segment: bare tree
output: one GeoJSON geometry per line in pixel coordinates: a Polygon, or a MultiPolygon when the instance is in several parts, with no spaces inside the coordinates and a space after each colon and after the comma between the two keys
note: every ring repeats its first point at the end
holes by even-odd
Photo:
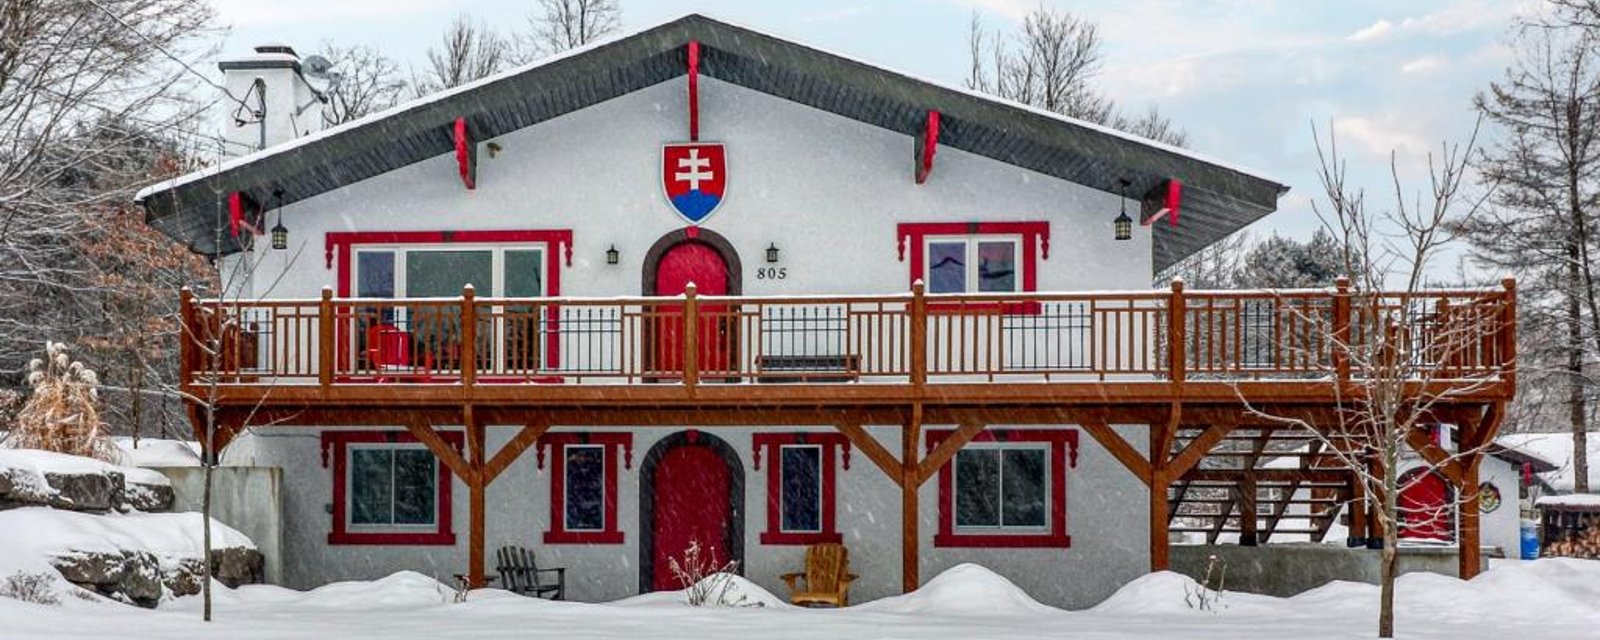
{"type": "Polygon", "coordinates": [[[324,114],[329,126],[349,122],[396,105],[403,95],[407,82],[401,77],[399,64],[376,48],[368,45],[341,46],[330,42],[324,42],[321,53],[333,63],[330,75],[330,84],[325,91],[328,101],[324,114]]]}
{"type": "Polygon", "coordinates": [[[1186,286],[1198,289],[1229,289],[1238,287],[1239,277],[1242,271],[1242,260],[1251,243],[1249,231],[1240,231],[1208,245],[1159,273],[1155,279],[1155,283],[1166,283],[1176,279],[1184,280],[1186,286]]]}
{"type": "Polygon", "coordinates": [[[1516,31],[1517,60],[1503,81],[1494,83],[1474,100],[1478,111],[1502,133],[1499,144],[1482,151],[1476,164],[1484,179],[1498,185],[1492,210],[1460,226],[1478,263],[1516,273],[1525,283],[1523,307],[1533,324],[1564,326],[1565,336],[1556,349],[1529,350],[1530,368],[1562,369],[1567,423],[1574,439],[1577,491],[1588,491],[1586,444],[1590,409],[1589,397],[1594,391],[1587,364],[1600,350],[1600,282],[1596,279],[1597,205],[1600,197],[1600,26],[1526,24],[1516,31]]]}
{"type": "Polygon", "coordinates": [[[1131,116],[1119,112],[1114,101],[1102,95],[1092,84],[1103,66],[1102,41],[1096,24],[1071,13],[1040,6],[1025,16],[1019,32],[1008,37],[1000,32],[986,30],[978,14],[974,13],[969,24],[968,44],[969,62],[965,84],[969,88],[1092,123],[1104,125],[1175,146],[1186,144],[1186,134],[1153,106],[1142,116],[1131,116]]]}
{"type": "Polygon", "coordinates": [[[511,52],[506,40],[486,24],[475,22],[465,15],[457,17],[447,29],[437,46],[429,48],[426,54],[427,66],[422,76],[413,79],[412,83],[416,96],[422,96],[477,80],[501,71],[510,60],[511,52]]]}
{"type": "MultiPolygon", "coordinates": [[[[1486,449],[1491,434],[1479,432],[1450,402],[1496,382],[1492,376],[1471,377],[1484,372],[1461,373],[1460,362],[1473,360],[1484,339],[1505,325],[1506,300],[1494,291],[1475,294],[1455,304],[1435,308],[1438,297],[1427,293],[1430,264],[1453,238],[1451,221],[1475,216],[1485,199],[1464,194],[1477,133],[1464,145],[1443,145],[1438,156],[1429,155],[1429,183],[1425,193],[1415,194],[1406,188],[1391,154],[1392,203],[1378,212],[1368,206],[1365,190],[1347,183],[1347,163],[1331,130],[1325,144],[1316,129],[1319,178],[1327,199],[1313,208],[1338,245],[1338,257],[1354,280],[1344,320],[1282,300],[1278,306],[1318,337],[1300,356],[1324,363],[1326,379],[1351,381],[1353,392],[1335,383],[1337,425],[1330,425],[1308,417],[1275,414],[1244,402],[1256,417],[1305,430],[1362,486],[1362,498],[1346,507],[1373,513],[1382,532],[1381,585],[1378,636],[1393,637],[1398,532],[1404,522],[1398,496],[1425,473],[1403,483],[1398,472],[1404,454],[1413,449],[1424,456],[1424,468],[1467,478],[1476,473],[1472,460],[1486,449]],[[1461,436],[1453,453],[1427,446],[1427,429],[1441,423],[1456,424],[1461,436]]],[[[1476,491],[1462,490],[1462,501],[1476,500],[1476,491]]]]}
{"type": "Polygon", "coordinates": [[[617,0],[539,0],[537,9],[528,18],[530,32],[518,38],[517,62],[523,62],[583,46],[613,33],[619,29],[621,21],[621,10],[617,0]]]}
{"type": "Polygon", "coordinates": [[[48,340],[73,336],[80,319],[99,310],[82,296],[96,289],[90,281],[95,269],[85,264],[70,240],[90,235],[89,214],[107,203],[127,200],[138,177],[147,176],[148,165],[123,161],[129,147],[143,143],[151,134],[175,131],[194,121],[206,106],[186,99],[187,86],[196,78],[185,65],[203,55],[200,39],[212,18],[211,10],[203,0],[0,0],[0,384],[18,385],[27,354],[48,340]]]}

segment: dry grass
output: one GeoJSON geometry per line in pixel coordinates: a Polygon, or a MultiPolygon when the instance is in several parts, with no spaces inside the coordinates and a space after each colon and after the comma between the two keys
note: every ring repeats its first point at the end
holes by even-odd
{"type": "Polygon", "coordinates": [[[59,343],[49,343],[46,347],[46,357],[30,362],[28,380],[32,392],[15,417],[15,426],[8,438],[9,447],[39,449],[94,458],[115,463],[120,457],[120,453],[107,435],[100,419],[96,373],[70,358],[66,345],[59,343]]]}
{"type": "Polygon", "coordinates": [[[683,558],[669,558],[669,570],[685,589],[687,603],[692,606],[751,606],[743,595],[730,601],[728,597],[738,568],[738,561],[732,561],[719,565],[716,560],[714,549],[708,556],[702,557],[703,549],[697,540],[692,540],[683,558]]]}
{"type": "Polygon", "coordinates": [[[0,597],[5,597],[36,604],[49,605],[56,605],[60,602],[53,589],[56,578],[52,575],[44,573],[30,573],[19,571],[0,582],[0,597]]]}

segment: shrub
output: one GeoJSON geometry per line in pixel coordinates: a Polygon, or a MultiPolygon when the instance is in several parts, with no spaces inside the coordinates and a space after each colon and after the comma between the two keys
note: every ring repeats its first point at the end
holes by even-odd
{"type": "Polygon", "coordinates": [[[738,569],[738,561],[730,561],[719,566],[714,556],[702,557],[702,548],[697,540],[692,540],[681,561],[677,558],[669,558],[669,570],[685,590],[687,603],[692,606],[761,606],[760,603],[747,603],[745,595],[740,595],[737,599],[729,600],[729,592],[735,583],[734,578],[738,569]]]}
{"type": "Polygon", "coordinates": [[[5,597],[36,604],[47,605],[59,605],[59,600],[54,591],[55,576],[47,573],[30,573],[19,571],[5,579],[0,585],[0,597],[5,597]]]}
{"type": "Polygon", "coordinates": [[[98,394],[98,375],[80,362],[72,361],[65,344],[49,342],[46,346],[46,358],[33,360],[29,365],[28,383],[32,393],[15,416],[15,428],[8,438],[10,446],[16,448],[39,449],[94,458],[115,463],[120,457],[118,450],[107,435],[100,420],[98,394]]]}

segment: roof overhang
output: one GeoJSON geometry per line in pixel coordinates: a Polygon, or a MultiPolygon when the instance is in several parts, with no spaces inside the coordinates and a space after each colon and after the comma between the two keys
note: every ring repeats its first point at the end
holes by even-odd
{"type": "Polygon", "coordinates": [[[451,127],[457,118],[465,118],[477,139],[486,140],[684,75],[687,42],[700,42],[700,74],[914,137],[921,134],[930,108],[941,112],[940,144],[1113,193],[1120,179],[1130,180],[1129,193],[1143,193],[1172,178],[1183,182],[1183,222],[1175,228],[1161,223],[1152,226],[1154,267],[1158,271],[1274,211],[1287,186],[1275,180],[1188,151],[975,92],[923,80],[698,15],[691,15],[635,33],[626,35],[420,99],[377,114],[146,188],[136,198],[146,207],[148,223],[197,252],[214,255],[240,251],[238,243],[226,233],[228,194],[240,190],[261,201],[280,188],[286,205],[454,150],[451,127]]]}

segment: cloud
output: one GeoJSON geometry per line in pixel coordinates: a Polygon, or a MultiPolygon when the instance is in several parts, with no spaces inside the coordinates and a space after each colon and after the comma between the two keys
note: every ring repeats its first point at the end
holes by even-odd
{"type": "Polygon", "coordinates": [[[1359,42],[1377,40],[1385,37],[1394,30],[1394,24],[1390,21],[1386,19],[1380,19],[1371,25],[1355,32],[1350,35],[1347,39],[1354,42],[1359,42]]]}
{"type": "Polygon", "coordinates": [[[968,7],[983,12],[995,14],[1007,19],[1020,21],[1030,12],[1039,6],[1029,0],[952,0],[955,4],[968,7]]]}
{"type": "Polygon", "coordinates": [[[1334,133],[1341,142],[1353,142],[1356,147],[1372,159],[1387,160],[1392,152],[1404,156],[1409,156],[1427,153],[1431,144],[1419,132],[1425,129],[1418,123],[1412,122],[1391,114],[1374,117],[1358,116],[1336,117],[1333,122],[1334,133]]]}
{"type": "Polygon", "coordinates": [[[1418,75],[1441,69],[1449,64],[1449,59],[1441,55],[1426,55],[1404,62],[1400,68],[1400,73],[1408,75],[1418,75]]]}

